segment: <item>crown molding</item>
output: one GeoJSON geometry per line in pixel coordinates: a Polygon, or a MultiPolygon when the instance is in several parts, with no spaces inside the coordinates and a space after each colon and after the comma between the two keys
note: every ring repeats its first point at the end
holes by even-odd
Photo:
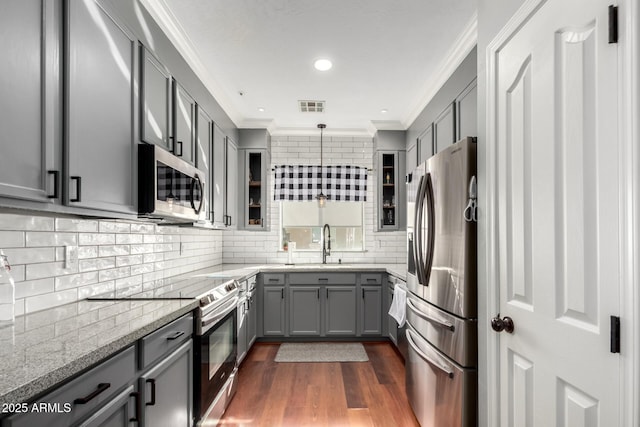
{"type": "Polygon", "coordinates": [[[435,74],[429,79],[421,91],[423,95],[420,101],[411,109],[403,123],[404,129],[408,129],[446,82],[453,74],[458,67],[471,51],[477,43],[477,11],[472,17],[464,30],[453,45],[448,54],[440,64],[435,74]]]}
{"type": "Polygon", "coordinates": [[[239,111],[234,107],[223,86],[218,83],[201,61],[193,44],[180,24],[171,11],[165,0],[139,0],[144,7],[184,58],[187,63],[212,95],[216,101],[237,127],[243,119],[239,111]]]}

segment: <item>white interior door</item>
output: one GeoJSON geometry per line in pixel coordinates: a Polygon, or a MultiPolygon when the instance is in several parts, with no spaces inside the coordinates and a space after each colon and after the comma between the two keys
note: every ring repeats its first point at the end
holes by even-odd
{"type": "Polygon", "coordinates": [[[531,0],[523,6],[531,12],[519,16],[520,23],[508,27],[499,44],[490,47],[490,76],[494,75],[488,89],[492,104],[488,115],[495,134],[496,221],[494,238],[497,245],[496,277],[499,287],[499,313],[514,320],[514,333],[501,332],[498,337],[499,377],[497,381],[500,425],[504,427],[535,426],[620,426],[620,356],[610,352],[610,317],[620,314],[620,202],[617,83],[618,45],[608,43],[608,0],[531,0]]]}

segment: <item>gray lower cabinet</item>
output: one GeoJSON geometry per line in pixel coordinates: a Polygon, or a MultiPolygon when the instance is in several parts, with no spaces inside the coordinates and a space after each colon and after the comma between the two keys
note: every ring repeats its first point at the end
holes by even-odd
{"type": "MultiPolygon", "coordinates": [[[[17,414],[2,420],[2,427],[31,427],[35,426],[64,427],[75,425],[100,426],[104,425],[119,426],[130,426],[128,419],[139,417],[135,410],[137,397],[134,393],[135,372],[135,346],[131,346],[71,381],[40,398],[36,402],[57,404],[61,406],[56,412],[40,412],[30,411],[17,414]]],[[[34,403],[30,403],[28,408],[32,408],[34,403]]]]}
{"type": "Polygon", "coordinates": [[[356,325],[356,290],[355,286],[328,286],[324,289],[326,295],[324,315],[324,336],[353,336],[357,334],[356,325]]]}
{"type": "Polygon", "coordinates": [[[65,115],[67,168],[63,173],[63,195],[66,205],[133,214],[137,213],[134,197],[134,159],[136,119],[138,62],[136,53],[137,37],[109,10],[107,2],[93,0],[89,1],[67,1],[67,27],[65,115]]]}
{"type": "Polygon", "coordinates": [[[285,336],[285,286],[265,286],[263,290],[263,336],[285,336]]]}
{"type": "Polygon", "coordinates": [[[246,355],[248,349],[247,342],[247,334],[248,330],[247,325],[247,302],[246,298],[241,298],[238,304],[237,309],[237,363],[240,364],[246,355]]]}
{"type": "Polygon", "coordinates": [[[382,334],[382,316],[381,312],[382,308],[382,290],[380,286],[361,286],[360,326],[359,334],[363,336],[373,335],[373,336],[382,334]]]}
{"type": "Polygon", "coordinates": [[[89,418],[79,425],[79,427],[118,427],[139,424],[136,403],[132,402],[131,398],[139,399],[139,395],[135,390],[134,385],[129,385],[127,388],[113,398],[89,418]]]}
{"type": "Polygon", "coordinates": [[[321,312],[320,287],[314,286],[289,286],[289,336],[321,336],[321,312]]]}
{"type": "Polygon", "coordinates": [[[139,382],[143,411],[143,425],[157,427],[190,427],[193,423],[193,413],[192,409],[193,395],[192,367],[193,361],[193,342],[189,339],[175,351],[141,375],[139,382]]]}
{"type": "Polygon", "coordinates": [[[247,300],[248,304],[247,319],[247,346],[249,350],[255,342],[257,338],[258,313],[257,306],[257,301],[254,293],[250,293],[247,300]]]}

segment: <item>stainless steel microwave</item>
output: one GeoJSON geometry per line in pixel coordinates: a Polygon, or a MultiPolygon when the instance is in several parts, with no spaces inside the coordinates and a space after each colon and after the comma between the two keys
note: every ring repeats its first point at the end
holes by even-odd
{"type": "Polygon", "coordinates": [[[206,209],[205,176],[203,172],[171,153],[151,144],[138,144],[138,212],[141,217],[175,219],[185,222],[197,221],[206,219],[206,209]]]}

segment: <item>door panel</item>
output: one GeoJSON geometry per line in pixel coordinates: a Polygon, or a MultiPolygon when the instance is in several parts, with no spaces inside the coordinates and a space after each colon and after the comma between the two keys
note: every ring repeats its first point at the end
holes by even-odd
{"type": "Polygon", "coordinates": [[[531,7],[531,13],[492,49],[492,60],[497,76],[488,92],[495,94],[497,182],[496,188],[499,303],[499,315],[512,317],[515,325],[513,334],[502,332],[499,336],[499,380],[501,426],[597,426],[620,425],[620,356],[609,352],[609,316],[620,313],[619,196],[619,160],[617,125],[617,45],[608,43],[608,3],[601,0],[548,0],[531,7]]]}

